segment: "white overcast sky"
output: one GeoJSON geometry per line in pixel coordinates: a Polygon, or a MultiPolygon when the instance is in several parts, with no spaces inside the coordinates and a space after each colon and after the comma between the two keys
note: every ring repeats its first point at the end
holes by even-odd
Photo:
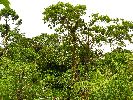
{"type": "Polygon", "coordinates": [[[54,31],[49,31],[50,29],[45,25],[44,24],[42,19],[43,17],[42,13],[44,9],[45,8],[52,4],[54,4],[60,1],[67,2],[69,2],[73,4],[83,4],[87,6],[87,13],[91,14],[92,13],[97,13],[97,12],[101,14],[106,14],[110,16],[111,17],[117,17],[126,19],[131,20],[133,20],[133,11],[132,13],[133,7],[133,0],[9,0],[11,4],[11,6],[19,15],[21,19],[22,17],[23,23],[21,26],[21,31],[26,33],[26,36],[30,37],[39,35],[41,33],[49,33],[54,31]]]}
{"type": "Polygon", "coordinates": [[[11,4],[11,8],[13,8],[19,15],[21,19],[22,17],[23,23],[21,26],[21,32],[27,33],[26,34],[27,37],[31,37],[39,35],[42,33],[51,33],[55,31],[50,31],[50,29],[45,25],[44,24],[42,19],[43,17],[42,13],[44,9],[45,8],[52,4],[54,4],[60,1],[67,2],[69,2],[75,5],[76,4],[83,4],[87,6],[87,12],[88,14],[95,13],[99,13],[105,15],[107,14],[108,15],[111,17],[116,18],[114,17],[123,18],[129,20],[133,20],[133,0],[9,0],[11,4]]]}

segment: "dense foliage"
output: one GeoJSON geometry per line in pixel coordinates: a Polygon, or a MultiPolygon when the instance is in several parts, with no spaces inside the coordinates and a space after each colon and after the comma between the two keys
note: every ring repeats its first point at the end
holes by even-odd
{"type": "Polygon", "coordinates": [[[95,14],[89,15],[89,22],[85,22],[82,16],[86,14],[86,5],[78,5],[74,6],[69,3],[58,2],[57,4],[49,6],[50,7],[44,9],[43,15],[43,19],[44,23],[48,23],[48,27],[55,30],[55,33],[51,34],[43,33],[41,35],[31,38],[27,38],[19,31],[19,27],[22,23],[22,21],[13,9],[7,8],[2,9],[0,12],[1,19],[4,19],[4,23],[0,25],[0,30],[2,41],[0,49],[0,100],[133,100],[133,56],[132,51],[124,49],[122,47],[126,46],[125,41],[132,43],[133,22],[122,19],[116,18],[111,18],[106,15],[95,14]],[[111,52],[104,53],[101,47],[107,44],[112,48],[111,52]],[[114,50],[114,44],[116,48],[114,50]]]}

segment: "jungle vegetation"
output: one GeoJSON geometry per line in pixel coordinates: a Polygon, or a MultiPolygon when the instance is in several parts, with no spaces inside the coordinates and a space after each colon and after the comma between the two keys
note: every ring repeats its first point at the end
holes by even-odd
{"type": "Polygon", "coordinates": [[[15,11],[9,5],[10,3],[5,0],[0,1],[6,7],[0,10],[1,20],[4,19],[4,24],[0,24],[0,35],[2,39],[0,50],[0,100],[133,100],[133,54],[131,50],[123,49],[126,45],[125,41],[132,43],[133,22],[129,21],[119,18],[111,18],[107,15],[93,14],[89,16],[89,22],[87,22],[82,18],[86,13],[86,6],[80,4],[75,6],[69,3],[59,2],[44,9],[43,13],[43,21],[47,24],[50,29],[55,30],[55,33],[51,34],[43,33],[35,37],[27,38],[24,34],[20,32],[19,26],[21,25],[23,21],[15,11]],[[105,45],[110,45],[111,48],[113,48],[111,52],[104,53],[104,51],[100,47],[105,45]],[[11,28],[12,24],[16,27],[11,28]]]}

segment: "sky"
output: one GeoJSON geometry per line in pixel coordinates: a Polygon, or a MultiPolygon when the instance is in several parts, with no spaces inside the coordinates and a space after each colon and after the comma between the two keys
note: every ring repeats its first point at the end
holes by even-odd
{"type": "MultiPolygon", "coordinates": [[[[22,20],[23,23],[22,24],[20,28],[22,33],[26,33],[26,37],[33,37],[41,34],[42,33],[53,33],[54,31],[49,29],[43,22],[43,17],[42,12],[45,10],[43,9],[53,4],[55,4],[60,1],[65,2],[70,2],[70,3],[75,5],[78,4],[82,4],[87,6],[87,16],[88,16],[93,13],[99,13],[103,15],[107,15],[111,17],[112,18],[123,18],[127,20],[133,20],[133,14],[132,12],[133,8],[132,3],[133,5],[133,0],[9,0],[11,4],[11,8],[13,8],[15,10],[22,20]]],[[[130,46],[129,47],[130,49],[130,46]]]]}
{"type": "Polygon", "coordinates": [[[99,13],[105,15],[107,14],[108,16],[116,18],[114,17],[123,18],[129,20],[133,20],[133,15],[132,10],[133,8],[132,3],[133,5],[133,0],[9,0],[11,4],[11,8],[15,9],[15,10],[23,21],[23,23],[20,28],[22,32],[26,33],[27,38],[28,37],[31,37],[36,36],[42,33],[48,33],[55,32],[46,27],[48,26],[46,24],[45,26],[42,19],[43,19],[42,11],[43,13],[44,9],[50,5],[55,4],[60,1],[67,2],[69,2],[75,5],[78,4],[83,4],[87,6],[87,15],[94,13],[99,13]]]}

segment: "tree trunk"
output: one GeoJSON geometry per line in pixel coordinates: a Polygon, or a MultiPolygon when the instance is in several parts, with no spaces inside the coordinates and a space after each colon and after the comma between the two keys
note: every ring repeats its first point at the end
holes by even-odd
{"type": "Polygon", "coordinates": [[[77,50],[76,51],[77,47],[76,38],[76,34],[74,33],[72,33],[72,46],[73,44],[71,51],[72,49],[72,70],[73,80],[74,82],[78,80],[79,80],[78,69],[78,65],[77,67],[78,63],[78,59],[77,50]]]}
{"type": "Polygon", "coordinates": [[[19,79],[17,80],[19,80],[18,84],[20,85],[17,90],[17,100],[23,100],[23,85],[22,81],[23,83],[24,72],[23,72],[19,75],[19,79]]]}

